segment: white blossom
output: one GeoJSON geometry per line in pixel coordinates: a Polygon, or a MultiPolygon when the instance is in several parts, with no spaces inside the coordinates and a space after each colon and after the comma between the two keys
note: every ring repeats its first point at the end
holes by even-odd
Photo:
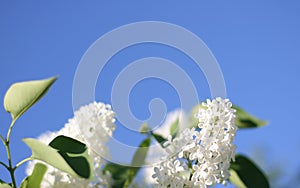
{"type": "MultiPolygon", "coordinates": [[[[185,112],[181,109],[176,109],[176,110],[169,112],[166,116],[165,120],[161,126],[154,130],[152,131],[155,133],[167,138],[170,133],[170,128],[171,126],[174,122],[178,121],[178,135],[189,125],[188,122],[188,118],[185,112]]],[[[158,142],[153,141],[153,146],[149,147],[148,153],[146,159],[146,163],[149,164],[153,164],[158,162],[163,155],[165,157],[169,155],[167,151],[163,148],[159,146],[158,142]]],[[[151,177],[153,173],[153,166],[157,165],[153,165],[151,166],[147,166],[140,170],[143,177],[151,177]]],[[[156,183],[155,179],[151,178],[144,178],[146,183],[149,185],[152,185],[156,183]]]]}
{"type": "MultiPolygon", "coordinates": [[[[195,116],[199,119],[198,129],[186,129],[176,138],[168,137],[168,141],[165,143],[166,149],[173,157],[175,152],[175,159],[181,161],[182,167],[186,167],[188,162],[191,173],[189,179],[185,179],[185,185],[188,187],[201,187],[205,188],[209,186],[213,186],[219,183],[225,184],[229,176],[229,169],[231,160],[234,160],[236,146],[232,143],[237,129],[235,122],[236,115],[231,103],[228,99],[217,98],[212,100],[207,100],[207,102],[202,104],[202,106],[197,114],[195,116]]],[[[153,177],[157,182],[159,187],[164,187],[166,179],[165,171],[169,172],[171,170],[166,170],[168,165],[160,164],[160,166],[155,168],[155,173],[153,177]]],[[[189,173],[190,171],[185,172],[189,173]]]]}
{"type": "Polygon", "coordinates": [[[105,145],[112,135],[112,133],[115,129],[115,113],[111,110],[111,106],[103,103],[97,103],[95,102],[88,105],[82,107],[77,111],[76,111],[73,119],[69,120],[69,124],[76,128],[80,132],[80,136],[82,137],[84,142],[88,145],[88,147],[101,156],[105,156],[105,157],[109,156],[106,145],[105,145]]]}
{"type": "MultiPolygon", "coordinates": [[[[110,173],[103,174],[102,170],[106,162],[101,156],[109,156],[108,149],[105,145],[115,128],[114,122],[115,122],[114,116],[115,116],[109,105],[94,102],[90,104],[82,107],[77,111],[75,113],[73,118],[60,130],[56,132],[48,132],[42,135],[37,139],[48,145],[57,135],[62,135],[74,138],[88,145],[88,152],[94,165],[93,169],[95,177],[92,181],[81,178],[73,177],[68,174],[57,169],[47,164],[48,169],[43,179],[41,187],[44,188],[54,188],[58,187],[63,188],[102,188],[110,187],[112,179],[110,173]]],[[[26,171],[28,175],[31,174],[34,165],[37,161],[32,161],[28,163],[26,171]]]]}
{"type": "Polygon", "coordinates": [[[227,99],[217,98],[211,101],[208,99],[206,103],[202,103],[203,107],[204,108],[200,108],[198,114],[195,115],[199,120],[198,127],[201,129],[198,135],[197,133],[195,139],[198,144],[195,148],[191,149],[189,157],[192,160],[197,159],[198,163],[195,165],[193,167],[195,171],[191,179],[194,181],[194,184],[205,184],[209,186],[218,183],[225,183],[229,176],[229,171],[230,161],[234,159],[236,146],[232,142],[235,136],[237,128],[235,124],[235,117],[236,119],[235,111],[232,107],[231,102],[227,99]]]}
{"type": "Polygon", "coordinates": [[[185,187],[186,184],[185,183],[188,179],[189,178],[185,176],[185,169],[181,161],[173,157],[165,160],[163,162],[162,161],[158,167],[154,167],[154,173],[152,176],[153,178],[157,179],[158,185],[156,186],[161,187],[169,187],[173,188],[180,187],[180,188],[185,187]]]}
{"type": "Polygon", "coordinates": [[[173,155],[179,152],[181,153],[182,148],[188,147],[192,145],[193,147],[195,144],[194,138],[196,131],[195,133],[195,128],[186,128],[186,129],[182,131],[179,135],[173,139],[171,135],[168,136],[167,141],[163,144],[167,152],[171,155],[173,155]]]}

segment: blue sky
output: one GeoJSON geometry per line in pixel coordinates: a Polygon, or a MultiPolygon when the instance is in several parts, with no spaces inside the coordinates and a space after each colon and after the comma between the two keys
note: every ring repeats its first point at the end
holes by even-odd
{"type": "MultiPolygon", "coordinates": [[[[300,61],[299,53],[300,47],[300,30],[299,13],[300,3],[296,1],[253,1],[249,2],[233,1],[185,2],[163,1],[150,1],[146,2],[130,1],[118,3],[114,1],[106,2],[95,1],[88,3],[70,1],[63,4],[57,1],[53,1],[45,3],[31,1],[15,3],[4,1],[0,1],[0,98],[3,99],[4,95],[10,84],[19,81],[44,78],[59,74],[59,79],[43,99],[18,120],[12,136],[12,154],[14,163],[30,155],[30,151],[20,140],[25,137],[35,137],[48,130],[58,130],[73,116],[72,101],[72,85],[76,69],[83,55],[92,43],[104,34],[120,26],[140,21],[160,21],[172,23],[183,27],[191,31],[204,41],[216,58],[221,68],[226,83],[227,95],[233,103],[240,106],[258,117],[266,119],[270,122],[268,126],[258,129],[239,131],[236,141],[238,151],[253,157],[255,148],[262,148],[266,153],[269,163],[273,165],[277,164],[285,167],[284,179],[289,179],[300,167],[298,159],[300,146],[299,127],[299,99],[300,61]]],[[[183,68],[197,85],[200,100],[210,97],[209,89],[203,73],[199,70],[193,68],[192,61],[183,54],[166,46],[151,44],[131,46],[117,54],[110,60],[98,79],[95,95],[97,100],[110,103],[111,84],[122,68],[132,61],[149,56],[168,58],[183,68]]],[[[178,97],[175,90],[161,80],[147,79],[140,83],[132,90],[130,102],[133,112],[138,118],[145,119],[149,116],[148,103],[153,97],[160,97],[165,100],[169,111],[173,110],[179,107],[178,97]]],[[[116,135],[120,141],[136,146],[141,138],[134,136],[120,128],[116,135]]],[[[5,135],[11,117],[0,107],[0,133],[5,135]]],[[[24,177],[24,169],[17,170],[18,182],[24,177]]],[[[0,159],[5,160],[4,148],[0,147],[0,159]]],[[[0,168],[1,177],[7,175],[3,168],[0,168]]]]}

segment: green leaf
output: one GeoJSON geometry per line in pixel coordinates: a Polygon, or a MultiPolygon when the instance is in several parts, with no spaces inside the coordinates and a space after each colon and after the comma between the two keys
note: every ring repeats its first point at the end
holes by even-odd
{"type": "Polygon", "coordinates": [[[143,164],[144,166],[145,161],[149,148],[149,147],[151,143],[151,137],[149,137],[142,141],[142,142],[139,146],[139,147],[135,153],[133,157],[131,165],[134,167],[132,168],[130,168],[127,173],[127,178],[124,185],[125,188],[129,186],[140,169],[143,164]]]}
{"type": "Polygon", "coordinates": [[[0,188],[13,188],[8,184],[4,183],[0,183],[0,188]]]}
{"type": "Polygon", "coordinates": [[[120,188],[124,187],[126,181],[128,176],[131,172],[131,168],[132,169],[136,168],[134,167],[125,166],[113,163],[110,163],[106,164],[103,170],[104,174],[107,171],[109,171],[112,176],[113,180],[114,180],[113,183],[112,188],[120,188]]]}
{"type": "Polygon", "coordinates": [[[13,120],[17,119],[26,111],[40,99],[47,91],[57,78],[58,77],[51,77],[51,78],[43,80],[39,80],[23,82],[16,83],[11,86],[6,93],[4,99],[4,107],[7,112],[11,113],[13,120]]]}
{"type": "Polygon", "coordinates": [[[24,179],[20,187],[21,188],[32,188],[36,187],[36,188],[40,187],[42,181],[45,173],[47,170],[47,166],[43,164],[39,163],[36,163],[33,170],[32,174],[24,179]]]}
{"type": "Polygon", "coordinates": [[[84,152],[88,149],[87,148],[85,144],[78,141],[72,138],[61,135],[53,139],[48,145],[62,152],[77,154],[85,153],[84,152]]]}
{"type": "Polygon", "coordinates": [[[92,174],[92,167],[91,169],[92,164],[88,154],[87,148],[85,144],[78,141],[72,138],[64,136],[58,136],[50,142],[49,145],[50,146],[58,150],[61,155],[72,168],[78,175],[84,178],[90,178],[92,174]]]}
{"type": "Polygon", "coordinates": [[[70,174],[71,175],[88,179],[93,176],[91,168],[91,162],[87,152],[87,147],[82,143],[74,139],[64,136],[58,136],[48,145],[50,146],[44,144],[37,140],[31,138],[23,139],[23,141],[32,149],[32,154],[31,158],[39,160],[44,162],[54,167],[70,174]]]}
{"type": "Polygon", "coordinates": [[[8,184],[0,179],[0,188],[12,188],[10,184],[8,184]]]}
{"type": "Polygon", "coordinates": [[[151,131],[150,134],[151,132],[151,136],[153,136],[158,143],[163,147],[165,147],[163,145],[165,141],[166,143],[167,139],[162,136],[158,134],[154,133],[151,131]]]}
{"type": "Polygon", "coordinates": [[[229,177],[229,181],[233,184],[240,188],[250,187],[265,188],[270,188],[269,183],[266,177],[262,171],[249,159],[246,157],[242,155],[236,155],[236,161],[231,164],[230,169],[231,176],[229,177]]]}
{"type": "Polygon", "coordinates": [[[131,166],[124,166],[117,164],[112,163],[108,163],[104,168],[103,172],[109,171],[111,174],[114,180],[113,188],[117,188],[124,187],[124,188],[129,187],[141,167],[140,166],[144,164],[150,144],[151,144],[151,137],[149,137],[144,140],[143,140],[133,157],[132,161],[131,166]]]}
{"type": "Polygon", "coordinates": [[[140,128],[139,132],[142,134],[147,134],[150,130],[150,129],[147,123],[143,123],[141,127],[140,128]]]}
{"type": "Polygon", "coordinates": [[[179,118],[177,118],[176,121],[171,124],[170,129],[170,135],[172,135],[172,138],[175,138],[177,134],[179,125],[179,118]]]}
{"type": "Polygon", "coordinates": [[[146,139],[142,141],[134,155],[132,161],[131,165],[134,166],[139,167],[143,165],[144,165],[146,156],[147,156],[148,150],[151,143],[151,137],[150,137],[146,138],[146,139]]]}
{"type": "Polygon", "coordinates": [[[263,126],[267,124],[267,121],[266,121],[259,119],[248,113],[239,107],[235,106],[232,107],[235,109],[236,109],[237,118],[236,119],[236,125],[240,128],[252,128],[259,127],[263,126]]]}

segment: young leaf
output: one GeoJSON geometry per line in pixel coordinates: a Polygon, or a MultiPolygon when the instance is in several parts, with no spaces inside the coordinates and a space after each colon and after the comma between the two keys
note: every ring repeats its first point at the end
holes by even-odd
{"type": "Polygon", "coordinates": [[[3,183],[0,182],[0,188],[12,188],[9,184],[3,183]]]}
{"type": "Polygon", "coordinates": [[[82,177],[87,179],[93,176],[91,168],[91,163],[85,145],[82,143],[74,139],[68,137],[62,136],[58,136],[48,145],[50,146],[44,144],[37,140],[31,138],[23,139],[23,141],[32,149],[32,154],[31,158],[39,160],[44,162],[54,167],[70,174],[70,175],[82,177]],[[85,150],[82,149],[84,145],[85,150]]]}
{"type": "Polygon", "coordinates": [[[233,184],[240,188],[249,187],[270,188],[269,183],[265,175],[264,174],[251,160],[244,156],[240,155],[236,155],[236,160],[235,162],[231,164],[230,169],[231,176],[229,177],[229,181],[233,184]]]}
{"type": "Polygon", "coordinates": [[[2,180],[0,178],[0,188],[11,188],[11,186],[12,185],[8,184],[2,180]]]}
{"type": "Polygon", "coordinates": [[[57,78],[58,77],[54,77],[47,79],[43,80],[39,80],[23,82],[16,83],[11,86],[6,93],[4,99],[4,107],[7,112],[11,113],[12,119],[15,120],[17,119],[26,111],[40,99],[47,91],[57,78]]]}
{"type": "Polygon", "coordinates": [[[141,127],[140,128],[139,132],[142,134],[147,134],[150,130],[150,129],[147,123],[143,123],[141,127]]]}
{"type": "Polygon", "coordinates": [[[36,163],[34,167],[33,171],[31,175],[25,178],[21,184],[20,188],[32,188],[36,187],[36,188],[40,187],[42,181],[45,173],[47,170],[47,166],[43,164],[39,163],[36,163]]]}
{"type": "Polygon", "coordinates": [[[263,126],[267,124],[267,121],[266,121],[259,119],[248,113],[239,107],[235,106],[232,107],[235,109],[236,109],[237,118],[236,119],[236,125],[240,128],[252,128],[259,127],[263,126]]]}
{"type": "Polygon", "coordinates": [[[177,134],[179,126],[179,118],[177,118],[176,121],[171,124],[170,129],[170,135],[172,135],[172,138],[175,138],[177,134]]]}

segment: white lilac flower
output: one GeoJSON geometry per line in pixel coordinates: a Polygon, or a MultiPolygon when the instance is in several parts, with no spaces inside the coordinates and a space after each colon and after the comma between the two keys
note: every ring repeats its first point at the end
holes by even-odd
{"type": "Polygon", "coordinates": [[[237,128],[235,124],[235,117],[236,119],[235,111],[232,107],[231,102],[227,99],[217,98],[211,101],[208,99],[206,103],[202,103],[203,108],[200,108],[198,114],[195,115],[199,120],[198,127],[201,129],[199,133],[197,133],[195,138],[197,145],[196,147],[191,149],[189,148],[184,149],[189,153],[189,160],[197,160],[197,164],[193,166],[194,172],[193,176],[191,178],[195,185],[204,184],[209,186],[214,185],[217,183],[225,183],[229,176],[229,168],[231,159],[234,160],[235,151],[236,147],[232,142],[236,133],[237,128]]]}
{"type": "Polygon", "coordinates": [[[196,133],[195,128],[190,128],[192,129],[187,128],[186,129],[182,131],[179,135],[173,139],[171,135],[168,136],[167,141],[163,144],[167,152],[171,155],[178,154],[176,153],[180,152],[179,155],[181,155],[182,148],[190,147],[194,147],[195,145],[195,139],[194,141],[195,133],[196,133]]]}
{"type": "MultiPolygon", "coordinates": [[[[178,120],[179,121],[178,128],[178,136],[181,132],[181,130],[183,130],[189,125],[188,122],[188,118],[185,112],[181,109],[176,109],[176,110],[169,112],[166,116],[165,120],[161,126],[154,130],[152,131],[156,134],[158,134],[166,138],[167,138],[170,133],[170,128],[172,124],[178,120]]],[[[159,144],[155,141],[153,141],[153,145],[149,148],[148,153],[146,159],[146,163],[148,164],[152,164],[151,166],[147,166],[141,169],[141,175],[144,177],[151,177],[153,173],[153,164],[155,164],[160,161],[161,157],[165,157],[169,155],[167,151],[163,148],[159,146],[159,144]]],[[[152,185],[156,183],[155,179],[151,178],[144,178],[145,182],[148,185],[152,185]]]]}
{"type": "MultiPolygon", "coordinates": [[[[41,187],[44,188],[54,188],[58,187],[65,188],[99,188],[110,187],[112,179],[110,173],[104,174],[102,172],[103,167],[106,163],[105,160],[100,156],[109,156],[108,148],[105,145],[115,128],[114,121],[114,114],[109,105],[95,102],[82,107],[77,111],[75,113],[74,118],[70,119],[68,123],[60,130],[56,132],[48,132],[42,135],[38,138],[42,143],[49,144],[56,136],[61,135],[71,137],[87,144],[88,146],[88,152],[94,165],[93,168],[95,177],[92,181],[80,178],[73,177],[51,166],[47,165],[48,169],[43,179],[41,187]],[[92,143],[96,141],[96,145],[92,143]]],[[[28,175],[31,174],[34,165],[37,161],[32,161],[28,163],[26,171],[28,175]]]]}
{"type": "Polygon", "coordinates": [[[73,119],[69,120],[69,124],[73,125],[73,126],[77,127],[83,138],[85,143],[87,144],[89,148],[94,150],[98,155],[108,157],[107,147],[105,145],[112,135],[112,133],[115,129],[115,113],[111,110],[111,106],[101,103],[97,103],[95,102],[88,105],[82,107],[77,111],[76,111],[73,119]]]}
{"type": "Polygon", "coordinates": [[[164,143],[165,149],[171,157],[163,160],[158,166],[154,167],[154,173],[152,177],[156,180],[156,186],[162,188],[170,186],[171,187],[194,187],[189,180],[190,175],[190,171],[187,166],[186,161],[180,160],[177,159],[176,155],[180,152],[182,148],[186,146],[193,145],[194,147],[195,140],[193,139],[195,132],[195,128],[188,129],[187,127],[178,137],[172,139],[171,135],[168,136],[168,140],[164,143]]]}
{"type": "Polygon", "coordinates": [[[186,176],[184,167],[181,161],[173,157],[174,158],[172,158],[162,161],[158,167],[154,167],[154,171],[155,173],[151,176],[156,179],[158,183],[157,187],[172,187],[170,188],[180,187],[180,188],[184,187],[185,183],[188,179],[186,176]]]}
{"type": "MultiPolygon", "coordinates": [[[[202,104],[202,106],[196,116],[198,118],[199,122],[198,126],[199,130],[191,129],[187,129],[183,131],[182,135],[174,139],[170,137],[166,143],[166,150],[171,153],[178,150],[178,154],[175,155],[178,159],[184,162],[189,162],[192,172],[190,177],[186,184],[189,184],[189,187],[204,187],[213,186],[217,183],[225,184],[229,176],[229,169],[231,160],[234,160],[236,146],[232,143],[237,129],[235,122],[236,115],[231,103],[228,99],[217,98],[212,100],[207,100],[207,102],[202,104]]],[[[159,184],[161,184],[161,180],[158,175],[154,176],[159,184]]],[[[156,170],[160,168],[156,168],[156,170]]]]}

